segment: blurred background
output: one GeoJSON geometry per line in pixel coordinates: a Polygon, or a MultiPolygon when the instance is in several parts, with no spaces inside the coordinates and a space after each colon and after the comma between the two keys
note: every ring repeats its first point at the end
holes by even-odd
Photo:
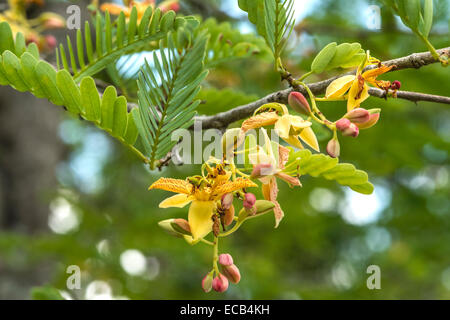
{"type": "MultiPolygon", "coordinates": [[[[61,108],[5,87],[0,87],[0,299],[29,299],[32,287],[47,286],[58,288],[66,298],[85,299],[450,299],[450,106],[422,102],[416,103],[400,100],[371,98],[364,103],[365,108],[382,108],[381,121],[372,129],[363,131],[357,139],[341,138],[341,162],[348,162],[369,173],[370,180],[375,184],[375,192],[369,196],[361,195],[324,179],[302,177],[303,188],[290,190],[282,183],[279,200],[286,216],[276,230],[272,214],[252,220],[232,236],[221,241],[220,250],[231,254],[241,271],[242,281],[223,294],[203,293],[200,281],[209,270],[212,253],[211,247],[201,244],[192,247],[183,241],[167,235],[156,223],[167,218],[186,217],[187,210],[158,208],[158,203],[169,194],[162,191],[147,191],[148,186],[161,176],[184,177],[198,172],[199,166],[190,165],[165,167],[161,172],[150,172],[129,152],[106,134],[85,122],[68,117],[61,108]],[[82,273],[81,290],[68,290],[66,285],[68,265],[78,265],[82,273]],[[378,265],[381,270],[381,290],[369,290],[366,285],[368,265],[378,265]]],[[[360,0],[296,0],[297,23],[285,54],[286,65],[296,76],[306,72],[316,53],[328,42],[359,42],[377,58],[385,60],[427,50],[420,41],[380,2],[360,0]],[[381,14],[380,29],[374,27],[369,5],[379,5],[381,14]]],[[[207,80],[206,89],[228,89],[226,97],[217,93],[220,104],[208,103],[199,107],[199,113],[210,114],[248,102],[284,87],[264,50],[253,58],[221,65],[213,71],[207,80]]],[[[385,75],[385,79],[402,81],[401,89],[450,96],[449,70],[435,64],[416,70],[406,70],[385,75]]],[[[245,32],[255,32],[244,12],[240,11],[235,0],[180,0],[180,12],[225,21],[245,32]]],[[[435,22],[430,39],[436,48],[449,46],[450,0],[435,0],[435,22]]],[[[28,13],[32,16],[45,9],[64,14],[69,2],[47,0],[44,8],[32,7],[28,13]]],[[[344,103],[320,103],[321,110],[334,120],[346,112],[344,103]]],[[[83,9],[83,20],[90,19],[86,11],[87,1],[72,1],[83,9]]],[[[318,131],[322,150],[330,137],[318,131]]],[[[60,41],[69,31],[60,30],[52,33],[60,41]]],[[[328,78],[334,74],[309,77],[310,82],[328,78]]],[[[0,1],[0,11],[7,7],[4,1],[0,1]]]]}

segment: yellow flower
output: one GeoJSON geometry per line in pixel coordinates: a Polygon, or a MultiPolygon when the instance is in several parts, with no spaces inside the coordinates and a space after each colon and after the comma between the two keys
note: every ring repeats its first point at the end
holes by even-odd
{"type": "Polygon", "coordinates": [[[199,177],[195,177],[199,182],[195,183],[184,180],[168,178],[161,178],[151,185],[148,189],[160,189],[177,193],[177,194],[162,201],[159,205],[160,208],[166,208],[173,207],[182,208],[190,204],[188,219],[193,241],[195,242],[206,236],[210,232],[212,231],[213,223],[212,217],[216,208],[216,202],[220,200],[223,194],[229,193],[237,190],[249,187],[256,187],[257,185],[249,179],[243,178],[238,178],[233,181],[229,181],[231,173],[223,169],[220,164],[205,178],[199,177]]]}
{"type": "Polygon", "coordinates": [[[249,130],[259,128],[270,125],[275,125],[275,130],[279,137],[281,138],[289,144],[298,148],[303,149],[303,146],[300,139],[314,149],[319,152],[319,145],[316,137],[311,127],[312,123],[303,119],[299,116],[290,115],[286,106],[278,103],[270,103],[259,108],[275,108],[283,114],[280,116],[275,112],[266,112],[258,114],[244,121],[241,128],[244,133],[249,130]]]}
{"type": "Polygon", "coordinates": [[[390,66],[380,65],[375,68],[363,71],[368,65],[379,64],[379,60],[374,59],[368,55],[366,59],[357,70],[355,75],[346,75],[335,80],[326,88],[325,98],[330,100],[342,98],[348,90],[347,111],[350,111],[360,106],[362,102],[366,100],[369,96],[369,88],[368,83],[376,86],[379,88],[386,90],[390,87],[391,83],[388,81],[377,80],[376,77],[389,71],[395,66],[390,66]]]}
{"type": "Polygon", "coordinates": [[[265,138],[265,144],[263,148],[259,147],[257,152],[249,155],[249,159],[254,167],[252,174],[253,178],[258,178],[262,183],[262,189],[264,198],[274,203],[275,227],[277,227],[284,216],[284,213],[276,199],[277,199],[278,190],[276,178],[279,178],[287,182],[291,186],[301,186],[299,179],[288,175],[282,172],[289,157],[289,149],[271,141],[270,140],[264,127],[262,130],[265,138]],[[275,148],[276,155],[274,152],[275,148]]]}

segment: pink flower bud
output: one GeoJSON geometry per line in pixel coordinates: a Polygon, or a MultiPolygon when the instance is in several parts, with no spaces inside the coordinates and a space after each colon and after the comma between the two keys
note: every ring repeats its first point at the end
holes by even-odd
{"type": "Polygon", "coordinates": [[[233,260],[232,256],[229,254],[220,254],[218,259],[219,263],[220,264],[224,266],[229,266],[233,264],[234,263],[233,260]]]}
{"type": "Polygon", "coordinates": [[[55,37],[51,35],[46,35],[45,38],[45,45],[47,50],[50,51],[54,49],[57,45],[57,41],[55,37]]]}
{"type": "Polygon", "coordinates": [[[373,113],[375,114],[370,114],[369,120],[364,123],[359,123],[355,124],[357,125],[359,129],[367,129],[375,125],[378,121],[380,117],[380,113],[373,113]]]}
{"type": "Polygon", "coordinates": [[[342,131],[346,129],[350,126],[351,122],[349,119],[343,118],[337,121],[336,122],[336,128],[340,131],[342,131]]]}
{"type": "Polygon", "coordinates": [[[349,127],[341,132],[345,136],[357,137],[359,134],[359,129],[355,124],[351,123],[349,127]]]}
{"type": "Polygon", "coordinates": [[[365,109],[361,108],[355,108],[346,114],[346,115],[343,117],[348,119],[353,123],[363,123],[369,120],[369,116],[370,116],[369,112],[365,109]]]}
{"type": "Polygon", "coordinates": [[[220,274],[212,280],[212,288],[217,292],[225,292],[228,288],[229,284],[228,280],[224,275],[220,274]]]}
{"type": "Polygon", "coordinates": [[[210,292],[212,288],[213,278],[213,274],[214,273],[210,272],[203,278],[202,283],[202,288],[206,293],[210,292]]]}
{"type": "Polygon", "coordinates": [[[222,272],[229,281],[235,284],[239,283],[239,282],[241,278],[240,272],[237,266],[233,264],[229,266],[222,266],[221,268],[222,272]]]}
{"type": "Polygon", "coordinates": [[[221,202],[222,208],[226,210],[228,209],[232,206],[233,200],[233,194],[231,193],[227,193],[223,195],[222,194],[221,202]]]}
{"type": "Polygon", "coordinates": [[[243,204],[244,208],[249,209],[253,208],[254,204],[255,206],[256,199],[255,195],[251,193],[246,193],[244,197],[244,199],[243,204]]]}
{"type": "Polygon", "coordinates": [[[268,175],[272,174],[273,170],[273,168],[271,164],[266,163],[264,164],[259,164],[255,165],[253,170],[251,174],[251,178],[255,179],[258,178],[268,175]]]}
{"type": "Polygon", "coordinates": [[[336,139],[331,139],[328,143],[326,148],[327,152],[331,157],[335,158],[339,157],[340,153],[340,145],[338,140],[336,139]]]}
{"type": "Polygon", "coordinates": [[[399,90],[401,87],[401,82],[397,80],[395,80],[391,85],[391,89],[394,90],[399,90]]]}
{"type": "Polygon", "coordinates": [[[291,107],[296,111],[300,113],[305,115],[309,115],[311,112],[311,110],[308,102],[302,93],[293,91],[289,94],[288,98],[288,102],[291,107]]]}

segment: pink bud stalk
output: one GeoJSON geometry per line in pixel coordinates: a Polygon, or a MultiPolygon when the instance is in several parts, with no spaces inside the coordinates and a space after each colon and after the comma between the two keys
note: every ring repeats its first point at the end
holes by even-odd
{"type": "Polygon", "coordinates": [[[369,111],[365,110],[367,109],[360,108],[356,108],[352,110],[345,115],[344,118],[348,119],[353,123],[357,124],[358,123],[364,123],[368,121],[370,116],[369,111]]]}
{"type": "Polygon", "coordinates": [[[255,195],[251,193],[246,193],[244,197],[244,199],[243,204],[244,208],[249,209],[253,208],[254,204],[255,206],[256,199],[255,195]]]}
{"type": "Polygon", "coordinates": [[[214,278],[212,282],[212,288],[217,292],[225,292],[228,288],[229,284],[228,280],[224,275],[220,274],[214,278]]]}
{"type": "Polygon", "coordinates": [[[229,266],[233,264],[234,263],[233,260],[232,256],[229,254],[220,254],[218,260],[219,264],[220,264],[224,266],[229,266]]]}
{"type": "Polygon", "coordinates": [[[239,283],[239,282],[241,278],[240,272],[237,266],[233,264],[232,265],[226,266],[222,266],[221,271],[222,269],[222,272],[229,281],[235,284],[239,283]]]}
{"type": "Polygon", "coordinates": [[[311,109],[307,100],[302,93],[293,91],[289,94],[288,98],[288,102],[291,107],[296,111],[300,113],[305,115],[309,115],[311,113],[311,109]]]}
{"type": "Polygon", "coordinates": [[[328,143],[326,148],[327,152],[331,157],[335,158],[339,157],[340,153],[340,145],[338,140],[336,139],[331,139],[328,143]]]}

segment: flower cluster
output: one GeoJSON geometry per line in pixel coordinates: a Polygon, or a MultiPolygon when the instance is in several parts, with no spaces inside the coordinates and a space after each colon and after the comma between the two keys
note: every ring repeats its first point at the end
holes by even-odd
{"type": "Polygon", "coordinates": [[[222,146],[224,154],[222,159],[211,158],[202,165],[201,175],[188,177],[184,180],[168,178],[161,178],[151,185],[149,189],[160,189],[177,193],[160,203],[160,208],[176,207],[181,209],[189,204],[188,219],[169,219],[159,222],[160,226],[173,235],[182,238],[192,245],[202,242],[214,247],[212,268],[202,280],[202,287],[205,292],[212,291],[223,292],[227,290],[229,282],[236,283],[240,281],[241,275],[230,254],[219,254],[219,239],[230,235],[248,220],[273,210],[276,228],[285,214],[277,200],[279,179],[285,182],[292,188],[302,186],[299,177],[298,162],[290,160],[294,148],[302,149],[306,146],[319,153],[320,147],[312,126],[315,121],[335,133],[325,149],[331,157],[338,157],[340,150],[336,132],[341,132],[343,136],[357,137],[360,129],[366,129],[374,126],[380,116],[380,109],[365,110],[359,105],[368,98],[369,83],[385,90],[397,90],[401,83],[376,80],[377,76],[389,71],[391,67],[384,66],[368,55],[366,59],[356,71],[356,75],[347,75],[337,79],[329,85],[324,98],[316,98],[305,84],[312,107],[303,94],[294,91],[289,94],[288,103],[293,110],[297,111],[300,115],[291,114],[287,106],[280,103],[268,103],[258,108],[251,117],[243,121],[241,127],[227,130],[222,136],[222,146]],[[334,122],[328,120],[318,109],[317,101],[347,100],[347,111],[342,118],[334,122]],[[235,163],[235,158],[241,145],[249,166],[239,169],[235,163]],[[253,130],[259,130],[260,144],[247,143],[253,130]],[[288,145],[282,145],[269,138],[269,129],[288,145]],[[258,200],[254,193],[247,191],[259,187],[263,199],[258,200]],[[212,241],[205,238],[212,233],[212,241]],[[366,68],[377,63],[376,68],[366,68]],[[241,206],[238,212],[234,206],[241,206]]]}

